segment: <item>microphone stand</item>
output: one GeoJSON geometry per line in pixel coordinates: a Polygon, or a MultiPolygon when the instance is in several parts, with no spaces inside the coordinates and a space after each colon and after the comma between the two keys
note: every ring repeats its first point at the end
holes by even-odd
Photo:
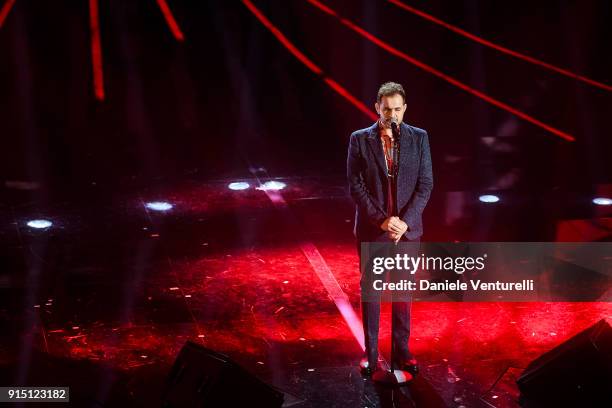
{"type": "MultiPolygon", "coordinates": [[[[402,386],[413,380],[413,375],[407,371],[395,368],[394,357],[395,350],[394,337],[392,333],[391,338],[391,364],[389,369],[375,371],[372,377],[372,381],[390,386],[402,386]]],[[[399,169],[400,145],[401,134],[398,124],[392,122],[391,126],[392,130],[394,147],[393,152],[393,168],[391,172],[395,186],[393,190],[394,198],[393,215],[398,217],[397,202],[397,185],[399,169]]]]}

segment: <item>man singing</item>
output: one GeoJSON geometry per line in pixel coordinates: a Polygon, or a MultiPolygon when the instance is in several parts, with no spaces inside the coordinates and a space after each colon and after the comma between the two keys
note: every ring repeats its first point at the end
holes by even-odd
{"type": "MultiPolygon", "coordinates": [[[[404,88],[399,83],[387,82],[380,87],[375,105],[379,118],[372,126],[353,132],[350,138],[347,163],[347,174],[350,193],[356,205],[355,233],[359,250],[362,242],[419,242],[422,234],[422,213],[428,201],[433,185],[432,167],[427,131],[402,123],[406,108],[404,88]]],[[[392,366],[416,374],[418,369],[416,361],[410,352],[408,345],[410,330],[410,301],[394,301],[392,305],[392,366]]],[[[362,273],[361,279],[362,293],[362,313],[366,351],[366,355],[361,364],[362,374],[371,375],[378,367],[378,342],[380,301],[364,301],[363,296],[364,285],[370,285],[369,274],[362,273]]]]}

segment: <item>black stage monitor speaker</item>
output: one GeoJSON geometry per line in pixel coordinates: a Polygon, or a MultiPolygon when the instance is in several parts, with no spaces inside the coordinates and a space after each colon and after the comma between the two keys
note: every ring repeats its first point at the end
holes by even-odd
{"type": "Polygon", "coordinates": [[[612,405],[612,327],[603,319],[592,326],[542,355],[530,363],[517,381],[518,386],[521,392],[523,401],[538,403],[545,406],[560,406],[564,404],[579,406],[606,406],[609,401],[612,405]]]}
{"type": "Polygon", "coordinates": [[[256,406],[261,407],[281,407],[284,399],[283,393],[272,388],[244,370],[225,355],[215,352],[195,343],[188,341],[181,350],[170,372],[163,395],[163,408],[238,407],[256,406]]]}

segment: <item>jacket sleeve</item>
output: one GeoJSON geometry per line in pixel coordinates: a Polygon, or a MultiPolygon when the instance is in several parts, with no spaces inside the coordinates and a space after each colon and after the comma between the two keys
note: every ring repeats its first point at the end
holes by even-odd
{"type": "Polygon", "coordinates": [[[406,206],[403,214],[400,214],[400,218],[408,225],[409,230],[413,230],[417,224],[428,201],[433,187],[433,181],[432,164],[427,131],[425,131],[421,140],[419,172],[416,185],[415,190],[410,200],[406,206]]]}
{"type": "Polygon", "coordinates": [[[362,173],[362,164],[363,160],[360,151],[357,135],[353,133],[350,138],[347,162],[347,177],[349,185],[349,189],[351,197],[359,208],[360,213],[366,214],[370,223],[379,227],[386,218],[385,214],[377,207],[369,193],[364,181],[362,173]]]}

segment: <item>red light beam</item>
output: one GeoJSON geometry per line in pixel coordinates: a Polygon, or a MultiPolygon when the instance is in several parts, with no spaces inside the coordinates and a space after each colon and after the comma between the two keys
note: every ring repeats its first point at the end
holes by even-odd
{"type": "Polygon", "coordinates": [[[324,82],[336,92],[347,100],[358,109],[368,116],[371,120],[375,120],[379,117],[362,102],[355,97],[347,90],[331,78],[325,76],[323,70],[319,67],[293,44],[279,29],[275,26],[270,21],[250,0],[241,0],[251,12],[277,39],[281,44],[303,64],[314,73],[323,78],[324,82]]]}
{"type": "Polygon", "coordinates": [[[0,10],[0,28],[2,27],[16,0],[6,0],[6,2],[5,2],[0,10]]]}
{"type": "Polygon", "coordinates": [[[373,43],[392,54],[457,87],[483,100],[488,103],[506,111],[551,133],[567,141],[574,142],[575,138],[569,134],[553,127],[513,107],[467,85],[448,75],[395,48],[347,19],[342,17],[332,9],[317,0],[306,0],[311,4],[326,13],[338,19],[341,23],[373,43]]]}
{"type": "Polygon", "coordinates": [[[94,93],[97,100],[103,101],[105,97],[104,86],[103,71],[102,54],[100,32],[99,19],[98,0],[89,0],[91,39],[92,72],[93,73],[94,93]]]}
{"type": "Polygon", "coordinates": [[[182,42],[184,41],[184,36],[169,7],[166,0],[156,0],[159,7],[161,11],[172,34],[177,41],[182,42]]]}
{"type": "Polygon", "coordinates": [[[612,86],[599,82],[584,76],[543,61],[519,52],[515,51],[471,33],[435,17],[418,9],[408,5],[398,0],[386,0],[394,5],[431,22],[447,29],[459,35],[485,46],[514,57],[541,67],[557,73],[608,91],[612,91],[612,86]]]}

